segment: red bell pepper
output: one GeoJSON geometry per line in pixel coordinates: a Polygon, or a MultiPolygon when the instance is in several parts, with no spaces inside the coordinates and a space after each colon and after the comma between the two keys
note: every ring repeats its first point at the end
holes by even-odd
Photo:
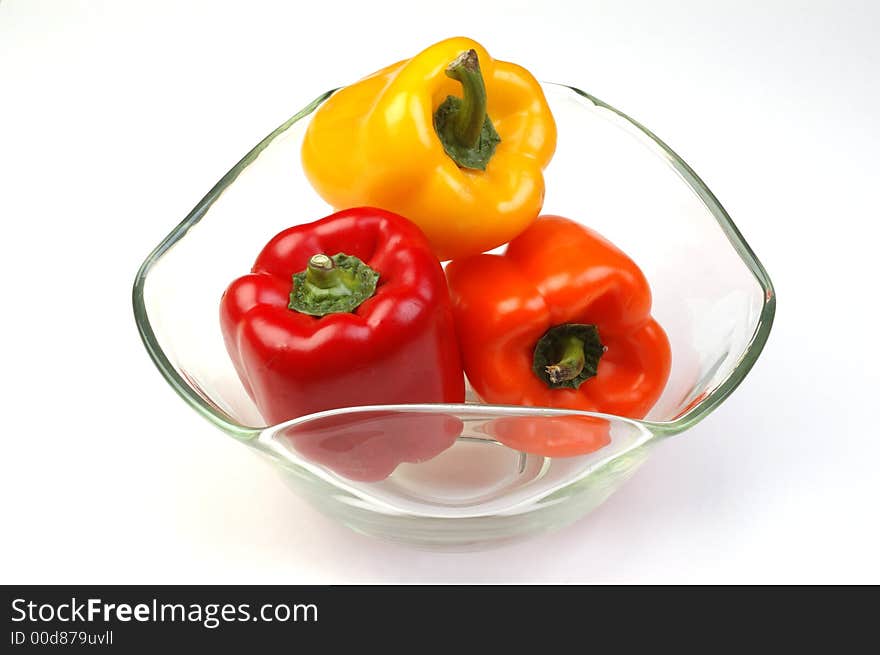
{"type": "Polygon", "coordinates": [[[448,294],[442,269],[420,229],[401,216],[376,208],[356,208],[342,211],[309,224],[292,227],[275,236],[258,255],[251,273],[233,281],[221,299],[220,316],[225,344],[241,380],[266,421],[276,423],[315,412],[349,406],[409,403],[463,403],[464,383],[448,294]]]}

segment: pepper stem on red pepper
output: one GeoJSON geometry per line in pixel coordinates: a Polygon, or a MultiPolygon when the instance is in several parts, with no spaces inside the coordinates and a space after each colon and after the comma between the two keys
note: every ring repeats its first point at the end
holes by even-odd
{"type": "Polygon", "coordinates": [[[476,51],[471,49],[462,53],[450,63],[445,72],[447,76],[460,82],[463,89],[463,97],[448,96],[434,113],[434,127],[446,153],[454,160],[459,167],[480,170],[485,170],[498,144],[501,140],[487,114],[487,94],[476,51]]]}
{"type": "Polygon", "coordinates": [[[552,389],[561,388],[578,389],[581,384],[596,375],[599,361],[606,350],[599,337],[598,331],[595,325],[569,323],[552,327],[539,339],[535,347],[533,358],[533,372],[552,389]]]}
{"type": "Polygon", "coordinates": [[[305,270],[293,275],[293,286],[290,296],[289,309],[318,317],[333,313],[352,312],[363,302],[375,293],[379,274],[358,258],[340,252],[331,257],[321,252],[311,257],[305,270]]]}
{"type": "Polygon", "coordinates": [[[339,284],[339,280],[340,274],[333,261],[333,259],[325,254],[320,253],[312,256],[307,264],[306,275],[306,281],[311,284],[324,289],[330,289],[339,284]]]}

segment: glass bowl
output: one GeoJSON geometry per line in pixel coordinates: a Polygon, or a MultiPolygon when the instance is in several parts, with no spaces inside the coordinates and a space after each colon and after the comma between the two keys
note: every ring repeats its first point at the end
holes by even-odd
{"type": "Polygon", "coordinates": [[[219,298],[231,280],[248,272],[258,252],[272,236],[291,225],[312,221],[333,211],[311,188],[301,170],[299,150],[310,114],[334,91],[323,94],[267,136],[235,165],[149,255],[137,273],[133,291],[134,314],[145,347],[165,379],[194,410],[232,437],[269,459],[292,488],[326,513],[361,533],[429,548],[475,548],[509,541],[568,524],[596,507],[629,478],[657,444],[692,427],[714,409],[741,383],[764,347],[773,320],[776,298],[767,273],[714,195],[684,161],[642,125],[589,94],[565,85],[542,85],[558,125],[558,150],[545,172],[547,193],[543,213],[567,215],[597,230],[632,257],[650,280],[654,297],[653,314],[669,335],[673,357],[672,373],[663,394],[644,421],[568,410],[483,404],[469,391],[465,404],[394,405],[341,408],[267,426],[242,385],[225,350],[218,317],[219,298]],[[553,459],[516,450],[517,437],[536,433],[595,442],[596,450],[581,456],[553,459]]]}

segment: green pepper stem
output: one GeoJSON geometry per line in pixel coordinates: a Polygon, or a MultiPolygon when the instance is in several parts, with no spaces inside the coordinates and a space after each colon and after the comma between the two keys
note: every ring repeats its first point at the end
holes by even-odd
{"type": "Polygon", "coordinates": [[[454,61],[450,63],[445,72],[447,76],[460,82],[463,88],[463,94],[462,103],[453,117],[454,125],[453,130],[454,136],[460,146],[464,148],[472,148],[478,141],[486,118],[487,110],[487,98],[484,80],[480,69],[478,57],[475,50],[471,49],[459,55],[454,61]]]}
{"type": "Polygon", "coordinates": [[[566,323],[549,328],[535,345],[532,366],[533,372],[551,389],[563,388],[578,389],[583,382],[597,375],[599,361],[607,349],[602,343],[596,326],[592,324],[566,323]]]}
{"type": "Polygon", "coordinates": [[[341,279],[340,271],[329,256],[320,253],[312,256],[307,265],[305,282],[322,289],[330,289],[340,285],[344,288],[346,288],[345,280],[341,279]]]}
{"type": "Polygon", "coordinates": [[[474,50],[468,50],[457,57],[446,69],[447,76],[460,82],[463,88],[463,97],[447,96],[434,113],[433,120],[435,131],[446,153],[460,168],[485,171],[489,162],[501,140],[487,113],[487,103],[486,90],[477,54],[474,50]]]}
{"type": "Polygon", "coordinates": [[[306,269],[293,275],[293,286],[290,296],[289,309],[314,316],[323,316],[328,314],[354,311],[360,304],[373,295],[376,290],[379,274],[356,257],[338,253],[331,257],[321,252],[312,256],[307,263],[306,269]]]}
{"type": "Polygon", "coordinates": [[[583,370],[585,363],[584,344],[584,340],[573,335],[568,335],[561,343],[562,351],[562,355],[558,362],[554,364],[546,366],[545,369],[552,383],[556,384],[575,379],[583,370]]]}

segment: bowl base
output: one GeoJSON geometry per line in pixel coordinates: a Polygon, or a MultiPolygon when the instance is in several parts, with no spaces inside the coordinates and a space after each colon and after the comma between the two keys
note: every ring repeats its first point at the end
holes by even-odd
{"type": "Polygon", "coordinates": [[[290,467],[283,477],[289,486],[319,510],[355,531],[384,541],[425,550],[463,552],[495,548],[563,527],[582,517],[600,505],[634,472],[647,456],[650,445],[644,444],[592,468],[577,467],[579,458],[548,458],[517,452],[491,441],[460,439],[454,446],[429,462],[401,466],[385,481],[349,488],[356,493],[343,493],[336,481],[323,481],[290,467]]]}

